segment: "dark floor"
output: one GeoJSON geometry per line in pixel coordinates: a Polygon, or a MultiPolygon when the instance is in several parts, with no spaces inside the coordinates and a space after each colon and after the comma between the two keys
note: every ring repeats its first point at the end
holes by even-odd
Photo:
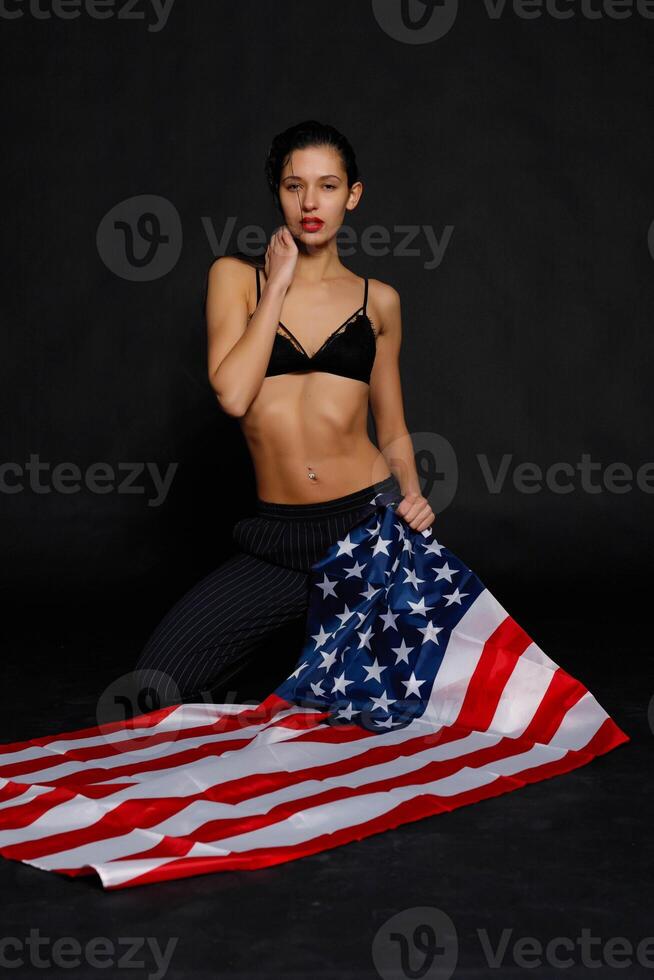
{"type": "MultiPolygon", "coordinates": [[[[31,934],[49,938],[40,951],[47,960],[56,940],[74,936],[82,947],[80,967],[50,968],[69,977],[268,978],[465,978],[621,976],[627,978],[654,977],[654,940],[638,952],[638,944],[654,933],[650,887],[653,867],[650,821],[654,794],[649,776],[653,735],[648,724],[648,705],[653,692],[651,659],[636,625],[626,634],[624,613],[583,604],[584,616],[575,622],[544,618],[545,602],[533,607],[516,597],[508,611],[553,659],[586,685],[632,741],[578,770],[513,792],[271,869],[214,874],[105,893],[96,876],[69,879],[0,858],[3,905],[3,938],[14,937],[19,945],[0,945],[0,967],[17,978],[45,975],[26,943],[31,934]],[[83,949],[97,936],[111,940],[109,970],[92,964],[83,949]],[[545,948],[558,936],[569,943],[552,951],[571,966],[558,965],[545,948]],[[409,952],[395,972],[393,954],[404,947],[409,952]],[[444,921],[453,932],[442,947],[444,921]],[[493,968],[491,955],[499,946],[499,964],[493,968]],[[436,949],[432,948],[429,924],[435,929],[436,949]],[[22,957],[24,965],[14,969],[9,965],[22,957]]],[[[5,617],[2,743],[95,724],[97,699],[111,681],[130,670],[152,625],[157,602],[125,597],[100,607],[61,604],[25,610],[14,604],[5,617]]],[[[292,638],[281,636],[225,686],[234,701],[261,699],[289,673],[297,657],[292,638]]]]}

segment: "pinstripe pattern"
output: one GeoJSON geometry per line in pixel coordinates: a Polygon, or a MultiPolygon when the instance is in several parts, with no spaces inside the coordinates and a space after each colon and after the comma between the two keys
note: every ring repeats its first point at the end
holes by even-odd
{"type": "Polygon", "coordinates": [[[370,500],[377,493],[392,489],[400,491],[394,476],[348,495],[313,504],[278,504],[257,499],[255,516],[236,522],[231,535],[239,550],[182,596],[166,614],[149,638],[136,664],[136,674],[139,691],[149,687],[158,700],[157,706],[195,697],[231,676],[266,635],[288,623],[306,617],[310,568],[333,542],[343,537],[352,526],[372,511],[370,500]]]}

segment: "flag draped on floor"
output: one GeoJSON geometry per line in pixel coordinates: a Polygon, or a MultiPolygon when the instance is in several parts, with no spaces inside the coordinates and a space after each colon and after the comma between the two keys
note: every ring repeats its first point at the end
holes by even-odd
{"type": "Polygon", "coordinates": [[[396,513],[390,493],[374,497],[374,509],[312,567],[305,642],[293,673],[259,705],[178,704],[105,725],[0,746],[0,853],[8,858],[71,877],[96,872],[107,890],[220,871],[251,870],[294,860],[570,771],[630,740],[589,692],[547,656],[503,608],[473,572],[427,530],[415,533],[396,513]]]}

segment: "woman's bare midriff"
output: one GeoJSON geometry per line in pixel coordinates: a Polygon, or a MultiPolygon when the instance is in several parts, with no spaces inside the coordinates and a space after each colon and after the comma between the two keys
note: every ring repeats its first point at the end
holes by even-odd
{"type": "Polygon", "coordinates": [[[369,438],[367,430],[369,386],[362,381],[322,372],[295,372],[265,378],[257,395],[240,422],[253,462],[258,498],[269,502],[298,504],[323,501],[349,494],[385,479],[391,472],[383,455],[369,438]],[[317,475],[315,480],[308,478],[310,469],[317,475]]]}

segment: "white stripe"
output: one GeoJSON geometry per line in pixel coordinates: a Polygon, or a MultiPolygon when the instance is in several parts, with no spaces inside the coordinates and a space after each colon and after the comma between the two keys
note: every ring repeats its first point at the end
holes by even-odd
{"type": "Polygon", "coordinates": [[[531,722],[543,699],[558,667],[551,668],[528,658],[523,654],[518,659],[500,695],[495,713],[488,730],[508,737],[515,738],[523,734],[531,722]]]}
{"type": "Polygon", "coordinates": [[[425,721],[446,725],[452,724],[459,714],[467,692],[470,680],[476,669],[483,652],[484,644],[506,617],[506,612],[488,590],[483,590],[452,631],[440,668],[436,675],[427,707],[423,715],[425,721]]]}
{"type": "MultiPolygon", "coordinates": [[[[107,755],[87,760],[73,759],[48,768],[44,768],[11,777],[13,782],[33,783],[51,781],[80,772],[84,773],[91,769],[106,769],[109,773],[112,769],[132,766],[141,762],[145,764],[205,745],[227,741],[256,738],[262,729],[262,725],[252,725],[212,735],[182,736],[181,729],[169,731],[173,738],[131,750],[126,749],[116,753],[112,751],[112,745],[129,740],[115,739],[111,736],[106,738],[107,755]]],[[[320,714],[314,709],[289,708],[279,712],[264,730],[269,730],[285,717],[297,714],[320,714]]],[[[136,781],[150,778],[151,771],[147,768],[142,771],[115,778],[136,781]]],[[[279,726],[277,738],[295,737],[302,732],[289,731],[283,726],[279,726]]],[[[46,763],[53,755],[56,759],[60,753],[52,751],[36,756],[46,763]]],[[[102,738],[90,740],[84,747],[103,744],[102,738]]],[[[144,733],[138,737],[160,734],[159,728],[144,733]]],[[[94,780],[94,784],[108,782],[112,780],[94,780]]]]}
{"type": "MultiPolygon", "coordinates": [[[[52,791],[52,787],[46,786],[30,786],[25,791],[11,799],[6,800],[0,803],[0,810],[22,805],[30,802],[37,797],[52,791]]],[[[2,780],[1,785],[5,785],[10,780],[2,780]]]]}
{"type": "MultiPolygon", "coordinates": [[[[213,724],[226,714],[230,715],[253,709],[255,705],[229,704],[224,705],[197,703],[180,705],[154,725],[143,722],[141,727],[130,728],[67,739],[61,738],[19,750],[0,753],[0,766],[47,757],[48,753],[61,754],[67,751],[93,747],[104,744],[116,744],[133,739],[138,739],[167,732],[173,735],[186,729],[213,724]]],[[[8,748],[6,743],[0,748],[8,748]]]]}
{"type": "Polygon", "coordinates": [[[609,716],[589,691],[586,692],[567,712],[549,744],[555,744],[567,750],[573,750],[577,751],[585,747],[609,716]]]}
{"type": "MultiPolygon", "coordinates": [[[[189,854],[224,854],[230,849],[241,852],[251,847],[287,846],[305,841],[318,834],[356,825],[387,812],[403,800],[431,794],[447,796],[491,782],[499,775],[512,775],[564,756],[568,748],[582,748],[608,716],[589,693],[571,708],[556,734],[557,745],[536,745],[527,752],[477,768],[467,766],[450,776],[425,784],[414,784],[307,808],[273,825],[221,840],[219,845],[196,844],[189,854]]],[[[284,790],[258,801],[245,800],[234,806],[204,802],[195,805],[156,828],[135,830],[116,838],[93,843],[25,862],[47,870],[90,865],[97,871],[105,884],[129,880],[138,864],[140,874],[173,859],[131,863],[131,869],[122,864],[116,874],[100,864],[158,844],[162,837],[161,830],[180,836],[209,819],[215,819],[216,812],[226,810],[233,816],[253,813],[252,806],[274,806],[284,794],[284,790]]],[[[331,779],[305,782],[299,787],[285,788],[304,797],[311,785],[324,789],[339,785],[357,785],[378,778],[380,769],[388,776],[428,756],[446,758],[473,750],[474,745],[494,744],[498,740],[482,733],[475,733],[458,743],[446,743],[419,754],[419,759],[400,757],[392,762],[331,779]]],[[[94,807],[104,812],[113,807],[105,801],[82,800],[78,797],[75,802],[81,818],[80,826],[87,826],[94,807]]],[[[297,742],[268,747],[268,752],[285,754],[303,748],[297,742]]],[[[48,833],[56,832],[58,824],[56,812],[60,807],[50,811],[48,833]]],[[[68,809],[63,830],[72,830],[68,809]]],[[[30,829],[30,840],[34,839],[34,825],[30,829]]],[[[21,833],[12,832],[14,843],[21,833]]],[[[325,747],[313,744],[312,749],[325,747]]],[[[402,733],[387,733],[396,736],[402,733]]]]}

